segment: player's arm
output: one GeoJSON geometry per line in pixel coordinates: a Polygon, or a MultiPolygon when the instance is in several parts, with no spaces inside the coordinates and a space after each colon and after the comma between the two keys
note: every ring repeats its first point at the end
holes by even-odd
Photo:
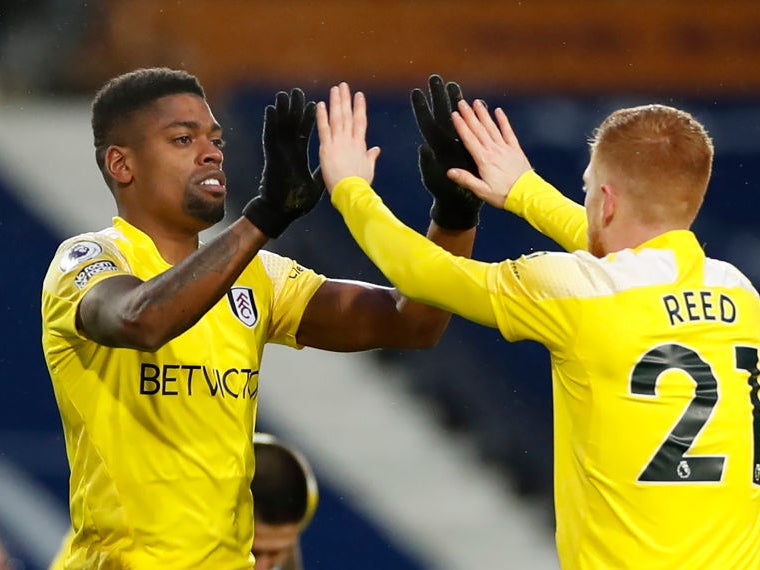
{"type": "MultiPolygon", "coordinates": [[[[331,280],[324,283],[312,298],[301,321],[298,334],[298,343],[330,350],[360,350],[377,347],[424,348],[436,345],[450,320],[450,313],[427,305],[411,301],[395,289],[364,283],[331,280]]],[[[458,137],[451,121],[451,111],[461,97],[459,86],[452,82],[445,84],[439,76],[430,76],[430,102],[419,88],[412,91],[412,109],[425,142],[419,149],[419,166],[423,184],[433,197],[432,218],[427,235],[430,240],[453,254],[467,257],[471,254],[482,201],[467,190],[460,187],[445,176],[448,168],[456,166],[475,166],[458,137]]],[[[362,111],[361,123],[354,123],[362,132],[366,127],[366,117],[362,111]]],[[[370,151],[372,168],[368,175],[372,176],[377,150],[370,151]]]]}
{"type": "Polygon", "coordinates": [[[457,183],[469,189],[493,206],[513,212],[527,220],[532,226],[567,250],[587,249],[587,222],[584,208],[566,197],[536,174],[524,153],[504,111],[498,107],[495,112],[496,122],[493,121],[483,101],[475,101],[472,107],[464,101],[459,101],[458,110],[452,117],[456,130],[478,166],[479,178],[467,169],[455,168],[449,171],[449,176],[457,183]]]}
{"type": "Polygon", "coordinates": [[[353,237],[373,262],[405,297],[454,313],[484,325],[495,327],[497,323],[491,303],[488,282],[490,264],[476,261],[455,255],[405,225],[394,216],[365,180],[359,177],[349,177],[341,180],[332,190],[331,201],[342,215],[353,237]]]}
{"type": "Polygon", "coordinates": [[[523,174],[515,183],[507,195],[504,206],[506,210],[516,214],[530,223],[532,227],[556,242],[567,251],[584,250],[588,249],[586,212],[583,206],[566,197],[553,186],[540,177],[535,171],[531,170],[523,174]]]}
{"type": "Polygon", "coordinates": [[[266,106],[263,136],[265,163],[258,195],[247,204],[243,211],[243,216],[209,243],[169,270],[145,282],[132,275],[117,275],[94,284],[81,300],[77,312],[77,326],[82,333],[99,343],[110,346],[155,350],[193,325],[222,297],[268,239],[277,237],[296,219],[311,210],[320,198],[323,188],[313,180],[308,164],[307,146],[314,123],[315,106],[313,102],[306,103],[303,91],[294,88],[290,94],[278,92],[274,105],[266,106]]]}
{"type": "Polygon", "coordinates": [[[153,351],[188,329],[221,298],[269,238],[244,217],[237,221],[206,245],[172,268],[145,282],[132,275],[117,275],[96,283],[84,296],[79,304],[77,314],[77,328],[89,338],[103,345],[153,351]]]}
{"type": "MultiPolygon", "coordinates": [[[[306,308],[299,327],[297,338],[299,344],[324,349],[340,351],[350,351],[381,347],[408,348],[426,348],[436,345],[450,320],[450,313],[422,303],[412,301],[396,289],[362,282],[337,280],[327,280],[314,294],[306,308]]],[[[463,230],[445,230],[432,221],[427,236],[443,249],[457,255],[469,257],[472,252],[475,229],[463,230]]],[[[394,257],[415,259],[403,243],[394,241],[395,237],[386,242],[394,257]]]]}
{"type": "MultiPolygon", "coordinates": [[[[332,196],[332,202],[343,215],[351,233],[368,256],[406,297],[449,311],[453,311],[481,323],[495,326],[495,319],[485,289],[487,265],[456,256],[404,225],[392,215],[368,184],[373,175],[378,149],[366,149],[366,105],[362,93],[357,93],[352,106],[351,96],[348,86],[344,83],[331,89],[329,115],[325,103],[318,104],[317,122],[320,139],[320,160],[326,185],[332,196]]],[[[415,310],[430,310],[417,306],[415,310]]]]}

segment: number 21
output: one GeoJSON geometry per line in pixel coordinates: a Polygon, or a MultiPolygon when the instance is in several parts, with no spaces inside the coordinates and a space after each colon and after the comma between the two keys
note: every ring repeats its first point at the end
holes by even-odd
{"type": "MultiPolygon", "coordinates": [[[[662,373],[671,369],[681,370],[690,376],[696,385],[694,396],[675,425],[637,479],[643,482],[719,482],[722,478],[726,456],[686,455],[698,435],[707,422],[718,399],[718,384],[709,364],[704,361],[697,352],[677,344],[665,344],[648,351],[633,368],[630,379],[630,392],[636,395],[655,396],[657,380],[662,373]]],[[[753,460],[752,483],[760,486],[760,391],[758,363],[758,348],[738,345],[735,349],[735,364],[738,369],[748,371],[749,398],[752,405],[753,460]]]]}

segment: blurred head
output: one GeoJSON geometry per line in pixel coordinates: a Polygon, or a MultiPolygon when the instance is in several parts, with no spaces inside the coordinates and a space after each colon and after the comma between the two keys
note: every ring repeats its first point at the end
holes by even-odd
{"type": "Polygon", "coordinates": [[[310,523],[318,503],[318,490],[315,476],[304,456],[269,434],[258,433],[254,434],[255,473],[251,487],[254,501],[254,541],[252,551],[256,559],[256,570],[272,570],[287,561],[298,542],[301,533],[310,523]]]}
{"type": "Polygon", "coordinates": [[[590,251],[596,255],[604,255],[610,252],[611,232],[622,232],[630,222],[650,229],[655,233],[679,229],[688,229],[694,221],[703,201],[710,177],[714,150],[712,142],[703,125],[686,112],[665,105],[648,105],[615,111],[601,123],[590,142],[591,159],[584,175],[590,251]]]}
{"type": "Polygon", "coordinates": [[[92,125],[97,163],[106,182],[114,194],[120,213],[134,223],[138,221],[144,226],[168,224],[192,231],[199,231],[221,220],[224,214],[225,181],[221,166],[223,161],[221,128],[213,116],[197,78],[183,71],[159,68],[137,70],[117,77],[106,83],[95,96],[92,106],[92,125]]]}

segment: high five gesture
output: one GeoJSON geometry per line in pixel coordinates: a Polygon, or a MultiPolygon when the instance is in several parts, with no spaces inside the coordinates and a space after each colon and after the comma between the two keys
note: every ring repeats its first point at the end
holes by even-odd
{"type": "Polygon", "coordinates": [[[458,184],[469,189],[486,202],[499,209],[503,208],[508,193],[520,176],[532,168],[521,147],[504,111],[500,108],[496,109],[495,114],[497,123],[493,121],[484,102],[477,99],[472,106],[463,100],[458,103],[458,111],[452,114],[452,120],[459,136],[478,167],[479,178],[467,170],[456,168],[448,170],[449,177],[458,184]]]}
{"type": "Polygon", "coordinates": [[[367,120],[366,101],[363,92],[357,92],[352,99],[350,89],[347,83],[343,82],[331,88],[329,96],[329,110],[324,102],[320,102],[317,107],[317,125],[320,142],[319,157],[323,176],[327,189],[331,192],[333,188],[341,179],[351,176],[358,176],[371,183],[374,176],[375,163],[380,153],[380,147],[367,148],[366,141],[367,120]]]}

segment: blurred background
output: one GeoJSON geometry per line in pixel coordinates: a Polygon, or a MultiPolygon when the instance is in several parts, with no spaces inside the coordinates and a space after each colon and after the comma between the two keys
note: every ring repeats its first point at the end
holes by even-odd
{"type": "MultiPolygon", "coordinates": [[[[109,226],[114,204],[95,167],[87,108],[95,91],[110,77],[139,67],[170,66],[197,74],[224,129],[231,219],[256,189],[262,161],[260,143],[263,109],[277,91],[302,86],[310,99],[324,99],[330,86],[342,80],[367,93],[370,115],[369,142],[383,147],[374,184],[386,203],[407,223],[424,233],[431,200],[418,181],[416,150],[421,141],[409,105],[409,89],[426,86],[431,72],[461,83],[465,95],[504,107],[535,169],[570,197],[582,202],[581,177],[589,155],[585,142],[606,114],[621,106],[658,102],[688,109],[707,126],[716,144],[714,174],[706,204],[694,228],[709,255],[736,263],[756,284],[760,282],[760,236],[755,225],[760,168],[760,4],[755,0],[575,0],[496,1],[486,0],[282,0],[273,3],[254,0],[11,0],[0,7],[0,240],[4,332],[0,350],[0,536],[19,569],[45,569],[67,525],[68,471],[58,413],[40,347],[39,297],[42,278],[58,243],[70,235],[109,226]]],[[[547,352],[533,343],[507,344],[497,332],[454,318],[439,347],[428,351],[381,351],[350,355],[268,348],[261,380],[259,429],[271,431],[304,450],[316,467],[323,497],[313,524],[303,537],[307,568],[376,569],[557,568],[553,548],[551,390],[547,352]]],[[[270,247],[328,276],[386,283],[353,242],[327,199],[270,247]]],[[[474,257],[491,262],[557,246],[505,212],[483,210],[474,257]]]]}

